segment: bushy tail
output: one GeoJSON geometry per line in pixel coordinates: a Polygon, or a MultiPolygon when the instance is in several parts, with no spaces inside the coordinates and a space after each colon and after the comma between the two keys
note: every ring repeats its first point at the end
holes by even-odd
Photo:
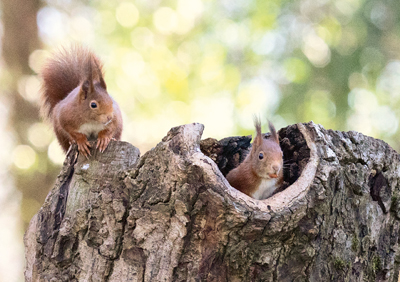
{"type": "Polygon", "coordinates": [[[102,69],[102,63],[89,49],[79,45],[73,45],[68,49],[62,48],[53,54],[45,63],[40,74],[42,78],[41,103],[41,113],[44,118],[51,118],[53,107],[62,100],[74,89],[90,76],[91,78],[96,74],[98,78],[103,76],[102,69]]]}

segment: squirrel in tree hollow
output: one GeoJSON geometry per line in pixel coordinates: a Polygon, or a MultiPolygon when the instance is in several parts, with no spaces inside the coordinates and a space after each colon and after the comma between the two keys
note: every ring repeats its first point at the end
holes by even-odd
{"type": "Polygon", "coordinates": [[[71,47],[69,50],[63,49],[56,53],[46,61],[41,71],[41,76],[43,80],[42,86],[41,109],[42,114],[45,118],[49,118],[53,125],[56,136],[63,149],[66,153],[72,143],[77,143],[79,152],[87,158],[90,153],[90,144],[88,140],[97,138],[97,142],[96,146],[102,153],[106,149],[111,139],[120,140],[123,126],[121,113],[118,105],[107,92],[107,87],[103,77],[102,64],[98,57],[94,53],[82,46],[77,45],[71,47]]]}
{"type": "Polygon", "coordinates": [[[269,128],[272,135],[267,139],[263,138],[261,131],[261,123],[256,117],[254,121],[256,130],[256,136],[252,144],[251,150],[242,163],[236,168],[230,171],[226,177],[230,185],[249,196],[259,200],[269,198],[283,183],[283,153],[279,144],[279,139],[275,129],[271,122],[269,122],[269,128]]]}

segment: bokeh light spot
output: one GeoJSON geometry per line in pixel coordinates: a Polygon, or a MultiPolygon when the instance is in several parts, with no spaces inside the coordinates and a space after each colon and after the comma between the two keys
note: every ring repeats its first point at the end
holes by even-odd
{"type": "Polygon", "coordinates": [[[94,23],[95,28],[99,29],[103,33],[107,35],[110,34],[115,31],[116,27],[116,17],[114,13],[108,10],[104,11],[102,11],[97,13],[95,20],[95,25],[94,23]]]}
{"type": "Polygon", "coordinates": [[[136,77],[142,73],[144,69],[145,65],[145,64],[141,55],[137,52],[132,51],[124,55],[122,59],[122,68],[127,76],[130,77],[136,77]]]}
{"type": "Polygon", "coordinates": [[[323,39],[312,33],[309,34],[309,35],[304,38],[304,43],[302,48],[303,52],[312,64],[317,67],[323,67],[327,65],[330,61],[331,54],[330,50],[328,46],[324,41],[323,39]]]}
{"type": "Polygon", "coordinates": [[[372,122],[375,129],[375,130],[380,131],[387,136],[390,136],[396,133],[399,124],[398,119],[396,115],[389,106],[385,105],[386,106],[380,106],[375,109],[371,114],[371,122],[372,122]]]}
{"type": "Polygon", "coordinates": [[[23,76],[18,82],[18,91],[22,97],[26,100],[30,102],[38,102],[40,97],[39,93],[41,85],[39,80],[37,76],[33,75],[29,75],[31,76],[23,76]]]}
{"type": "Polygon", "coordinates": [[[71,34],[74,40],[78,40],[78,41],[82,40],[86,40],[90,37],[93,36],[93,30],[92,23],[87,19],[84,17],[79,16],[72,18],[70,24],[71,30],[71,34]]]}
{"type": "Polygon", "coordinates": [[[132,31],[131,36],[131,41],[133,46],[139,50],[145,51],[148,48],[154,46],[154,36],[153,34],[148,28],[144,27],[137,27],[132,31]]]}
{"type": "Polygon", "coordinates": [[[161,7],[154,13],[153,20],[154,25],[161,33],[165,34],[169,34],[175,31],[175,30],[178,26],[178,16],[176,12],[171,8],[167,7],[161,7]]]}
{"type": "Polygon", "coordinates": [[[128,28],[132,27],[137,24],[137,23],[139,19],[139,12],[135,5],[133,3],[129,2],[123,2],[117,7],[116,12],[116,17],[118,22],[123,26],[128,28]]]}
{"type": "Polygon", "coordinates": [[[14,165],[20,169],[27,169],[31,167],[35,162],[36,160],[36,153],[30,146],[26,145],[18,145],[13,151],[13,159],[14,165]]]}
{"type": "Polygon", "coordinates": [[[204,133],[203,138],[211,137],[216,138],[222,138],[226,136],[231,131],[234,126],[233,119],[233,115],[234,105],[232,101],[229,97],[229,93],[217,93],[212,97],[200,97],[195,99],[191,104],[191,119],[193,122],[197,122],[201,123],[205,125],[205,129],[204,133]],[[206,111],[203,109],[207,109],[206,111]]]}
{"type": "Polygon", "coordinates": [[[387,98],[388,102],[398,102],[400,99],[400,63],[399,59],[394,61],[390,61],[386,66],[378,79],[377,85],[377,89],[380,93],[384,94],[387,98]]]}
{"type": "Polygon", "coordinates": [[[55,139],[49,146],[48,149],[48,155],[51,161],[54,163],[59,165],[62,164],[65,158],[65,155],[61,147],[55,139]]]}
{"type": "Polygon", "coordinates": [[[69,19],[67,15],[59,10],[53,7],[44,7],[40,9],[37,15],[37,22],[39,30],[39,33],[43,39],[43,40],[48,42],[52,44],[62,41],[66,36],[68,32],[68,24],[69,19]]]}
{"type": "Polygon", "coordinates": [[[203,10],[203,4],[201,0],[178,0],[177,7],[177,12],[183,17],[189,19],[193,19],[198,17],[202,14],[203,10]]]}
{"type": "Polygon", "coordinates": [[[349,93],[348,98],[348,102],[349,106],[353,109],[357,109],[361,111],[369,111],[374,108],[375,108],[378,103],[375,94],[365,89],[359,88],[355,88],[349,93]]]}
{"type": "Polygon", "coordinates": [[[253,129],[253,124],[252,120],[254,115],[264,115],[269,118],[275,111],[280,99],[280,95],[279,90],[274,82],[269,80],[255,79],[249,82],[243,83],[239,86],[239,91],[236,100],[236,106],[240,111],[241,115],[239,118],[240,126],[247,129],[253,129]]]}
{"type": "Polygon", "coordinates": [[[31,143],[36,147],[42,149],[46,148],[50,143],[53,135],[51,130],[50,130],[49,126],[43,123],[36,123],[31,126],[30,127],[28,131],[28,138],[31,143]]]}
{"type": "Polygon", "coordinates": [[[45,50],[43,50],[37,49],[30,54],[29,59],[29,65],[31,69],[37,73],[39,73],[46,58],[47,59],[49,55],[49,52],[45,50]]]}

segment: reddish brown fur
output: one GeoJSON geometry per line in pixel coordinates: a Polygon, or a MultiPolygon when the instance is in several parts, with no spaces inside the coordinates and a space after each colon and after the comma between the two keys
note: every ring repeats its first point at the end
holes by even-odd
{"type": "Polygon", "coordinates": [[[69,50],[63,49],[59,52],[55,54],[47,61],[42,70],[41,75],[43,79],[42,94],[42,115],[53,122],[54,130],[58,140],[64,150],[67,151],[71,142],[76,142],[80,151],[86,156],[90,153],[88,139],[92,133],[82,133],[82,127],[93,129],[93,133],[98,139],[97,145],[103,152],[112,138],[120,140],[122,131],[122,119],[118,104],[107,94],[106,85],[103,76],[102,65],[101,61],[89,50],[80,46],[74,46],[69,50]],[[93,101],[97,104],[97,108],[91,108],[90,105],[93,101]],[[110,119],[111,122],[105,125],[110,119]]]}
{"type": "Polygon", "coordinates": [[[276,187],[277,188],[283,183],[283,165],[282,152],[279,143],[279,138],[273,125],[269,122],[269,127],[272,135],[267,139],[263,138],[261,131],[261,125],[259,120],[255,119],[256,136],[253,142],[251,151],[242,163],[236,168],[229,172],[226,177],[231,185],[240,191],[250,196],[257,192],[263,180],[269,181],[275,179],[277,180],[276,187]],[[258,159],[261,152],[264,155],[262,160],[258,159]],[[274,169],[279,168],[279,173],[274,169]]]}
{"type": "Polygon", "coordinates": [[[251,195],[255,192],[256,188],[260,185],[262,179],[257,176],[252,169],[249,163],[248,159],[245,159],[243,163],[239,166],[228,173],[226,177],[231,186],[251,197],[251,195]]]}
{"type": "Polygon", "coordinates": [[[62,48],[57,52],[52,54],[51,58],[47,60],[41,71],[41,76],[43,81],[42,86],[42,107],[41,107],[43,116],[47,118],[51,116],[52,110],[58,102],[62,100],[75,88],[80,84],[89,76],[88,71],[88,63],[91,62],[90,65],[94,64],[96,69],[98,69],[97,78],[99,75],[103,76],[102,68],[102,64],[98,57],[88,49],[78,45],[74,45],[69,49],[62,48]]]}

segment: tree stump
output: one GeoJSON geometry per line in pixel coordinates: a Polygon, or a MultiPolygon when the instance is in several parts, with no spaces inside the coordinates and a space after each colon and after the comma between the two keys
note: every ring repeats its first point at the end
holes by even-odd
{"type": "Polygon", "coordinates": [[[399,155],[386,143],[358,133],[331,131],[311,122],[289,126],[278,131],[285,160],[285,189],[265,200],[255,200],[230,187],[224,176],[229,170],[237,166],[249,150],[251,137],[233,137],[220,140],[208,139],[200,141],[203,129],[202,124],[190,124],[173,128],[157,146],[140,157],[137,149],[126,142],[111,142],[105,153],[92,152],[93,156],[88,160],[78,155],[75,147],[69,152],[55,186],[48,196],[43,206],[31,222],[25,236],[27,266],[25,273],[26,281],[353,281],[397,281],[400,261],[398,247],[400,210],[399,167],[399,155]]]}

